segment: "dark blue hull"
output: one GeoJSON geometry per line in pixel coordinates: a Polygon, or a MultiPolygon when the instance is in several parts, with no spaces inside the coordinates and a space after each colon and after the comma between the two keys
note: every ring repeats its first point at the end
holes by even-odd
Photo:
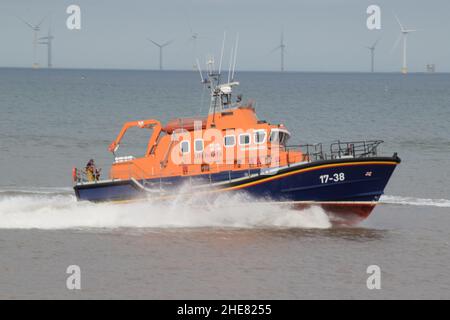
{"type": "Polygon", "coordinates": [[[378,201],[384,190],[399,160],[389,159],[366,161],[324,161],[320,163],[308,164],[294,169],[281,171],[272,177],[268,176],[257,177],[242,184],[237,184],[227,189],[234,190],[242,189],[251,194],[260,197],[265,197],[275,200],[281,201],[285,200],[298,201],[314,201],[321,202],[330,201],[334,202],[339,201],[378,201]]]}
{"type": "Polygon", "coordinates": [[[77,199],[97,202],[104,201],[130,200],[149,197],[148,189],[153,190],[152,197],[157,197],[162,194],[156,191],[163,189],[165,199],[171,196],[178,196],[177,188],[188,183],[199,187],[195,193],[208,193],[215,194],[219,192],[244,191],[256,197],[262,197],[277,201],[345,202],[369,202],[378,201],[384,190],[396,166],[401,160],[397,157],[376,157],[378,158],[346,159],[313,162],[284,168],[266,175],[258,170],[220,173],[211,175],[202,175],[191,177],[174,177],[142,181],[128,180],[102,182],[87,184],[81,184],[74,187],[77,199]]]}
{"type": "Polygon", "coordinates": [[[76,196],[78,200],[96,202],[117,201],[144,198],[146,197],[146,193],[136,184],[129,180],[124,181],[110,181],[94,183],[80,184],[75,186],[74,189],[76,196]]]}

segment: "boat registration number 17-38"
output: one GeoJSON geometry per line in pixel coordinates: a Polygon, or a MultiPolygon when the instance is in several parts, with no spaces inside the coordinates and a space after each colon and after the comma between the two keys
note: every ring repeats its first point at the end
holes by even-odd
{"type": "Polygon", "coordinates": [[[345,179],[345,174],[343,173],[335,173],[330,175],[328,174],[322,175],[319,177],[320,179],[321,184],[324,184],[332,182],[337,182],[344,181],[345,179]]]}

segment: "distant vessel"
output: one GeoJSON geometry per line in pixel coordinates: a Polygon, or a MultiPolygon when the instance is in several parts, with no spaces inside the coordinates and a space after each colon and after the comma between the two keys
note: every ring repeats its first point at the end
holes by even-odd
{"type": "Polygon", "coordinates": [[[107,179],[100,180],[96,174],[87,174],[86,168],[74,169],[73,176],[76,199],[96,202],[107,201],[121,202],[149,198],[168,202],[177,197],[191,197],[196,196],[212,198],[222,193],[233,192],[245,192],[259,199],[265,199],[300,209],[313,205],[322,206],[335,223],[354,224],[367,217],[375,207],[400,159],[396,154],[389,156],[378,156],[378,148],[382,141],[370,141],[334,142],[327,149],[321,144],[288,146],[291,134],[283,124],[273,124],[258,119],[253,102],[243,103],[240,95],[235,99],[231,92],[240,83],[232,81],[220,83],[220,73],[209,71],[207,81],[201,79],[211,90],[211,100],[208,116],[201,118],[180,118],[172,120],[165,124],[153,119],[125,123],[119,134],[109,147],[115,158],[107,179]],[[125,134],[132,127],[153,130],[146,148],[145,156],[138,158],[132,156],[118,157],[116,153],[125,134]]]}

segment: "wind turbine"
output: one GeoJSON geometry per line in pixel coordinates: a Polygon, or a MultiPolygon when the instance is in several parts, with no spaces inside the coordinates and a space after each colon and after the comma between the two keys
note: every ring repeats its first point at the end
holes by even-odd
{"type": "Polygon", "coordinates": [[[380,39],[378,39],[372,46],[368,46],[367,49],[369,49],[371,53],[371,71],[373,74],[374,70],[374,66],[375,52],[376,47],[380,39]]]}
{"type": "Polygon", "coordinates": [[[401,72],[402,74],[406,74],[408,73],[407,62],[407,37],[409,33],[417,31],[413,29],[406,29],[401,23],[398,17],[396,15],[395,17],[400,27],[401,34],[400,35],[396,42],[395,47],[397,46],[400,39],[400,37],[402,37],[403,43],[403,52],[402,67],[401,72]]]}
{"type": "Polygon", "coordinates": [[[34,31],[33,42],[33,63],[32,67],[33,69],[37,69],[39,66],[39,65],[36,60],[37,52],[38,36],[39,30],[40,32],[40,27],[44,21],[45,20],[45,16],[38,24],[35,25],[30,23],[19,17],[18,16],[19,19],[34,31]]]}
{"type": "Polygon", "coordinates": [[[281,72],[284,72],[284,57],[286,45],[284,43],[284,31],[282,30],[281,34],[280,43],[277,47],[272,50],[272,53],[278,50],[280,50],[281,58],[281,63],[280,68],[281,72]]]}
{"type": "Polygon", "coordinates": [[[48,68],[52,68],[52,42],[54,38],[51,33],[51,28],[50,26],[48,30],[48,34],[46,37],[42,37],[38,39],[40,40],[39,44],[46,45],[47,45],[47,52],[48,64],[48,68]],[[42,40],[46,40],[47,41],[42,41],[42,40]]]}
{"type": "Polygon", "coordinates": [[[156,46],[159,47],[159,69],[162,70],[163,70],[163,48],[167,46],[173,42],[173,40],[166,42],[162,44],[160,44],[150,39],[146,39],[151,42],[156,46]]]}
{"type": "Polygon", "coordinates": [[[198,40],[202,37],[200,37],[198,32],[194,32],[191,27],[190,30],[190,35],[188,41],[188,42],[192,42],[193,44],[194,51],[194,55],[196,55],[197,51],[197,44],[198,40]]]}

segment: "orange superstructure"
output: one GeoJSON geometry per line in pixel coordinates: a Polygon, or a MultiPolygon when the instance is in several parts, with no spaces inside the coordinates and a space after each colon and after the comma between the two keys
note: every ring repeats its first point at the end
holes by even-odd
{"type": "Polygon", "coordinates": [[[304,160],[301,151],[289,151],[285,148],[285,144],[290,134],[283,125],[272,125],[264,121],[259,121],[256,115],[255,110],[251,105],[237,106],[211,113],[205,118],[174,119],[163,127],[158,120],[145,120],[126,123],[115,141],[110,145],[109,150],[115,152],[127,130],[132,127],[152,129],[153,133],[150,137],[144,157],[139,158],[127,157],[118,157],[112,167],[110,175],[112,179],[149,179],[155,177],[181,176],[215,173],[222,171],[239,170],[270,167],[275,165],[283,166],[304,160]]]}

